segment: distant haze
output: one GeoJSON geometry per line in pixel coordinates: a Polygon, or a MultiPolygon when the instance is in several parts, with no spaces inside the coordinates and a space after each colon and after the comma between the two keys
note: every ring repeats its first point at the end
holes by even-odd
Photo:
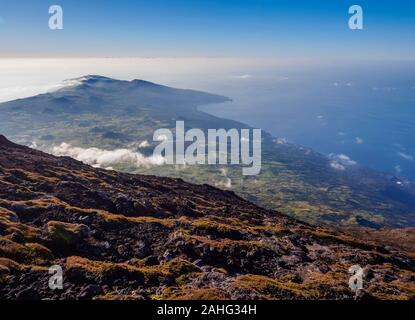
{"type": "Polygon", "coordinates": [[[197,86],[204,87],[198,89],[208,89],[209,84],[222,81],[248,78],[247,73],[265,69],[297,64],[301,65],[306,62],[270,59],[224,58],[16,58],[12,59],[0,58],[0,102],[30,96],[59,88],[63,80],[79,77],[88,74],[97,74],[123,80],[143,79],[173,86],[188,87],[193,89],[197,86]]]}

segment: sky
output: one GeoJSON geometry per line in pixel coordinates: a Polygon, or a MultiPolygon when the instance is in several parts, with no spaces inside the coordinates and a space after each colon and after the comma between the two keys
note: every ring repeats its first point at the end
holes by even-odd
{"type": "Polygon", "coordinates": [[[415,56],[415,2],[411,0],[386,1],[382,0],[285,0],[121,0],[117,1],[101,0],[50,0],[0,0],[0,57],[194,57],[269,57],[287,60],[413,60],[415,56]],[[62,6],[64,14],[64,29],[51,31],[48,27],[49,6],[55,4],[62,6]],[[364,30],[352,30],[348,29],[349,7],[355,4],[362,5],[364,16],[364,30]]]}

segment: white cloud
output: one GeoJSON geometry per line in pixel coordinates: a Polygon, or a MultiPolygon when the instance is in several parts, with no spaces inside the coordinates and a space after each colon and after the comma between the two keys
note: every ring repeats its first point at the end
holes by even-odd
{"type": "Polygon", "coordinates": [[[344,154],[330,154],[329,157],[330,161],[330,165],[333,169],[341,171],[344,171],[347,167],[356,165],[358,163],[357,162],[351,159],[351,158],[344,154]]]}
{"type": "Polygon", "coordinates": [[[235,76],[233,77],[235,78],[244,80],[252,78],[252,75],[248,74],[244,74],[235,76]]]}
{"type": "Polygon", "coordinates": [[[158,135],[156,139],[156,141],[168,141],[169,138],[167,136],[163,134],[159,135],[158,135]]]}
{"type": "Polygon", "coordinates": [[[355,140],[356,144],[363,144],[364,142],[364,140],[362,138],[358,137],[356,137],[355,140]]]}
{"type": "Polygon", "coordinates": [[[38,145],[37,145],[36,141],[32,141],[32,143],[28,146],[33,149],[38,149],[38,145]]]}
{"type": "Polygon", "coordinates": [[[228,177],[227,172],[227,170],[223,168],[221,168],[220,171],[223,177],[224,176],[226,180],[227,181],[223,182],[221,181],[214,184],[218,187],[223,187],[229,189],[233,188],[232,187],[232,180],[228,177]]]}
{"type": "Polygon", "coordinates": [[[334,161],[330,162],[330,166],[334,169],[336,170],[343,171],[347,168],[346,167],[336,162],[332,162],[334,161]]]}
{"type": "Polygon", "coordinates": [[[285,138],[277,138],[276,141],[277,144],[284,145],[282,144],[287,144],[287,139],[285,138]]]}
{"type": "Polygon", "coordinates": [[[142,142],[141,142],[138,147],[141,148],[145,148],[150,146],[149,142],[146,140],[142,142]]]}
{"type": "Polygon", "coordinates": [[[351,87],[353,86],[353,83],[351,82],[343,83],[343,84],[337,81],[335,81],[334,83],[333,81],[333,86],[338,87],[344,86],[351,87]]]}
{"type": "Polygon", "coordinates": [[[316,116],[317,121],[319,121],[320,125],[325,126],[329,123],[328,122],[326,118],[324,117],[326,116],[321,115],[317,115],[319,116],[316,116]]]}
{"type": "Polygon", "coordinates": [[[394,168],[396,173],[401,173],[402,171],[401,166],[400,165],[396,165],[394,168]]]}
{"type": "Polygon", "coordinates": [[[26,85],[28,86],[20,85],[15,85],[0,87],[0,102],[4,102],[12,100],[18,98],[29,97],[33,96],[42,92],[47,92],[54,91],[58,89],[62,88],[62,85],[51,84],[49,85],[26,85]]]}
{"type": "Polygon", "coordinates": [[[414,159],[414,157],[412,155],[401,152],[396,153],[402,158],[409,161],[413,161],[414,159]]]}
{"type": "MultiPolygon", "coordinates": [[[[61,89],[74,86],[81,84],[84,78],[80,78],[78,79],[72,79],[61,81],[58,83],[51,83],[38,85],[32,84],[24,85],[12,84],[8,84],[4,86],[0,86],[0,102],[9,101],[18,98],[30,97],[41,93],[48,92],[54,92],[61,89]]],[[[1,20],[0,23],[1,26],[1,20]]]]}
{"type": "Polygon", "coordinates": [[[139,167],[143,166],[147,167],[155,165],[163,165],[165,162],[165,158],[158,156],[153,156],[147,157],[138,152],[134,152],[128,149],[104,150],[97,148],[86,148],[74,147],[66,143],[62,143],[61,145],[53,147],[51,153],[57,156],[68,156],[82,162],[98,168],[110,168],[111,171],[113,166],[122,165],[129,165],[139,167]]]}

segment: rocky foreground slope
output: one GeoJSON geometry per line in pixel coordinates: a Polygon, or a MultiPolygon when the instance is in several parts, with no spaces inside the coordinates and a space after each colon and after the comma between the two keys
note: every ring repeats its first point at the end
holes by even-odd
{"type": "Polygon", "coordinates": [[[367,240],[360,241],[339,232],[307,225],[273,211],[262,209],[228,192],[205,185],[193,185],[179,180],[149,176],[139,176],[95,169],[69,158],[59,158],[15,144],[0,135],[0,299],[7,299],[247,299],[353,299],[356,295],[348,287],[349,278],[348,269],[355,264],[365,268],[364,289],[358,297],[385,299],[415,299],[415,260],[389,247],[376,245],[367,240]],[[53,265],[60,265],[64,272],[64,289],[52,291],[48,286],[48,268],[53,265]]]}

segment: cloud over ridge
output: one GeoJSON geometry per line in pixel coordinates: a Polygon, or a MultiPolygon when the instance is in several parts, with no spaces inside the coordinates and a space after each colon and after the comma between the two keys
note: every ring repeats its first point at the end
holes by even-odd
{"type": "Polygon", "coordinates": [[[105,150],[94,147],[90,148],[75,147],[67,143],[62,143],[58,146],[52,147],[51,152],[57,156],[68,156],[89,165],[99,168],[111,168],[114,166],[118,166],[123,165],[141,167],[143,166],[148,167],[158,165],[163,165],[165,162],[165,158],[158,156],[150,156],[148,157],[139,152],[135,152],[128,149],[105,150]]]}

